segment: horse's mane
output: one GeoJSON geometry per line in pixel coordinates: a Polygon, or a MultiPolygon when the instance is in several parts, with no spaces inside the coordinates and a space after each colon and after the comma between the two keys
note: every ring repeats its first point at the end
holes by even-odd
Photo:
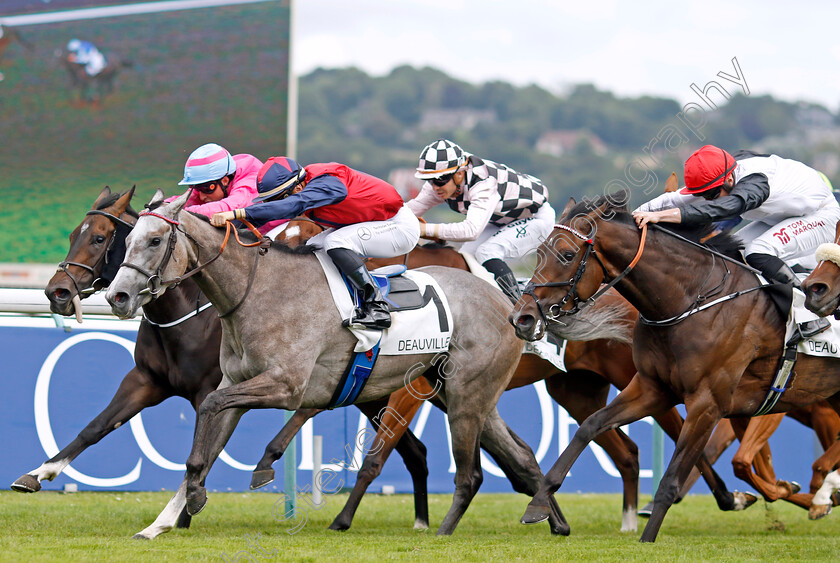
{"type": "Polygon", "coordinates": [[[436,250],[449,249],[456,250],[454,246],[451,245],[444,241],[438,241],[436,240],[425,243],[419,246],[425,249],[436,250]]]}
{"type": "MultiPolygon", "coordinates": [[[[729,231],[715,234],[715,228],[713,224],[692,226],[668,223],[659,223],[654,226],[665,231],[669,231],[724,255],[743,262],[741,251],[743,247],[742,241],[729,231]]],[[[635,221],[627,206],[629,199],[629,193],[625,191],[598,197],[594,200],[584,200],[573,206],[561,219],[565,220],[580,215],[586,215],[596,209],[601,209],[601,215],[608,217],[611,222],[629,225],[636,227],[635,221]]]]}
{"type": "MultiPolygon", "coordinates": [[[[112,193],[97,205],[96,210],[102,210],[107,208],[115,204],[118,199],[124,195],[119,193],[112,193]]],[[[125,211],[127,213],[134,218],[138,218],[138,213],[129,205],[125,211]]]]}
{"type": "MultiPolygon", "coordinates": [[[[317,250],[313,247],[305,244],[295,247],[290,247],[285,242],[271,241],[271,247],[288,254],[301,255],[313,254],[317,250]]],[[[238,229],[237,231],[240,239],[249,242],[257,242],[258,238],[248,229],[238,229]]],[[[204,222],[209,224],[210,218],[205,215],[200,214],[190,211],[186,211],[192,216],[204,222]]]]}

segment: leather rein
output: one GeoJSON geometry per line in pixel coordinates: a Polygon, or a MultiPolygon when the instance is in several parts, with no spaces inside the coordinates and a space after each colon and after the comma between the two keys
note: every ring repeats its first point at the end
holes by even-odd
{"type": "Polygon", "coordinates": [[[551,321],[556,321],[560,318],[578,313],[584,308],[594,303],[597,299],[620,281],[634,268],[641,258],[645,244],[647,232],[647,224],[642,229],[641,239],[637,253],[629,265],[617,276],[609,281],[607,277],[607,270],[594,248],[594,238],[587,236],[568,226],[557,223],[554,228],[569,232],[585,243],[584,249],[582,258],[572,278],[564,282],[550,282],[538,284],[530,281],[523,290],[523,296],[527,295],[534,299],[541,318],[547,325],[551,321]],[[588,299],[582,299],[578,293],[578,285],[587,267],[590,255],[595,258],[602,270],[604,276],[601,288],[588,299]],[[541,287],[568,287],[569,289],[564,297],[558,302],[548,307],[547,315],[543,305],[533,291],[541,287]],[[562,309],[571,300],[572,308],[567,310],[562,309]]]}
{"type": "Polygon", "coordinates": [[[266,253],[271,243],[270,239],[262,236],[251,223],[243,219],[238,220],[260,239],[254,243],[245,243],[240,239],[238,231],[234,228],[231,221],[226,221],[226,231],[224,239],[217,254],[206,262],[181,275],[168,280],[163,280],[161,274],[168,264],[170,259],[177,244],[177,236],[178,230],[197,245],[200,252],[201,246],[192,236],[179,228],[180,222],[152,211],[139,213],[140,217],[151,216],[161,219],[170,225],[170,234],[166,250],[160,264],[153,273],[133,263],[123,262],[122,267],[127,267],[135,270],[147,277],[146,287],[140,291],[138,295],[149,294],[156,296],[165,288],[176,286],[185,280],[202,271],[220,257],[226,247],[232,231],[237,242],[244,247],[252,247],[259,246],[251,270],[248,284],[244,294],[238,303],[225,313],[220,313],[218,317],[223,318],[230,315],[241,307],[251,290],[256,274],[259,258],[266,253]]]}

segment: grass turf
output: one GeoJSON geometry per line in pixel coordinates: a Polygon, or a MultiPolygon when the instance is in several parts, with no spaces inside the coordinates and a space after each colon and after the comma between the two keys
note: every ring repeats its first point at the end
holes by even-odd
{"type": "Polygon", "coordinates": [[[512,494],[478,494],[452,537],[438,537],[433,534],[451,504],[451,495],[430,495],[431,531],[413,531],[413,503],[411,495],[367,495],[350,530],[342,533],[326,529],[347,498],[342,494],[330,496],[320,510],[309,510],[305,523],[297,533],[288,533],[303,520],[280,522],[272,515],[282,513],[282,496],[263,493],[211,493],[206,510],[194,518],[190,530],[175,530],[152,541],[133,541],[130,536],[151,523],[167,501],[171,493],[104,492],[65,494],[50,492],[27,495],[0,491],[0,561],[179,561],[183,560],[276,561],[384,560],[463,561],[505,560],[510,561],[711,561],[826,560],[838,558],[840,525],[835,515],[812,523],[803,510],[781,502],[770,505],[760,503],[743,513],[721,513],[710,496],[692,496],[671,508],[655,544],[638,543],[644,519],[638,533],[620,533],[620,495],[560,494],[557,498],[573,530],[570,538],[550,536],[547,525],[523,526],[518,523],[528,498],[512,494]],[[246,537],[255,538],[262,551],[247,542],[246,537]]]}

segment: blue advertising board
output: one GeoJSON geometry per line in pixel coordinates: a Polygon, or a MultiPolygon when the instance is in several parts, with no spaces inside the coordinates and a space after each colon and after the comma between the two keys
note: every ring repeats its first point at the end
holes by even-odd
{"type": "MultiPolygon", "coordinates": [[[[4,388],[0,419],[0,481],[7,486],[23,474],[36,468],[70,442],[107,405],[124,376],[134,366],[132,355],[138,323],[112,320],[88,321],[67,332],[48,317],[40,318],[0,316],[0,346],[4,363],[4,388]]],[[[180,483],[191,444],[195,415],[188,401],[175,397],[145,410],[81,454],[55,481],[42,483],[44,489],[62,489],[66,483],[77,483],[79,490],[174,490],[180,483]]],[[[323,435],[323,465],[337,472],[341,482],[331,482],[331,487],[352,485],[363,454],[357,438],[369,425],[358,410],[351,407],[323,413],[309,422],[299,434],[296,459],[298,488],[304,491],[311,482],[313,461],[312,436],[323,435]]],[[[548,396],[543,383],[504,393],[498,407],[503,418],[532,447],[544,472],[549,469],[576,431],[577,423],[548,396]]],[[[284,422],[283,411],[263,410],[246,413],[206,480],[209,491],[248,491],[251,470],[284,422]]],[[[451,439],[444,414],[426,402],[409,426],[428,448],[429,492],[444,493],[453,492],[454,464],[450,451],[451,439]]],[[[777,476],[807,484],[810,479],[810,466],[815,458],[813,432],[788,419],[771,440],[777,476]]],[[[622,486],[618,473],[605,452],[594,443],[582,454],[560,492],[621,492],[622,486]]],[[[642,471],[640,491],[650,494],[652,425],[645,419],[623,429],[639,446],[642,471]]],[[[412,492],[411,480],[398,455],[393,455],[370,490],[378,493],[385,484],[399,492],[412,492]]],[[[511,486],[488,455],[481,454],[485,477],[481,492],[510,492],[511,486]]],[[[733,476],[731,466],[732,447],[715,466],[732,490],[749,488],[733,476]]],[[[277,480],[265,489],[277,492],[283,489],[283,462],[276,462],[277,480]]],[[[667,464],[674,447],[666,437],[665,458],[667,464]]],[[[709,490],[700,482],[692,492],[705,494],[709,490]]]]}

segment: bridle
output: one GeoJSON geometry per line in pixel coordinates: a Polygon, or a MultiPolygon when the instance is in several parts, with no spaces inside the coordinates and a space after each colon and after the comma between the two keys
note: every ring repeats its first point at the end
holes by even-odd
{"type": "MultiPolygon", "coordinates": [[[[80,297],[92,294],[106,286],[112,280],[102,277],[106,267],[112,265],[116,259],[112,254],[115,250],[114,246],[120,237],[120,226],[126,235],[134,226],[117,216],[102,210],[89,210],[85,216],[100,215],[107,217],[116,227],[105,251],[94,266],[82,263],[66,260],[58,264],[58,270],[64,273],[71,280],[77,293],[80,297]],[[89,273],[93,280],[89,286],[83,289],[80,288],[80,281],[69,271],[68,266],[73,266],[84,270],[89,273]],[[97,287],[98,282],[101,286],[97,287]]],[[[126,237],[122,236],[123,242],[126,237]]]]}
{"type": "Polygon", "coordinates": [[[258,242],[245,244],[240,238],[237,230],[233,228],[232,222],[226,221],[226,231],[224,239],[217,254],[206,262],[197,266],[184,274],[165,281],[162,278],[162,273],[167,266],[177,244],[177,235],[179,231],[194,243],[200,251],[201,245],[190,235],[179,228],[180,222],[150,210],[139,213],[139,217],[152,216],[162,220],[169,224],[170,228],[169,240],[162,260],[153,273],[133,263],[123,262],[121,267],[127,267],[135,270],[147,277],[146,287],[140,291],[138,295],[149,294],[155,297],[165,288],[176,286],[185,280],[202,271],[220,257],[227,245],[231,232],[241,246],[248,247],[259,246],[251,272],[248,285],[242,298],[232,309],[219,315],[220,318],[230,315],[240,307],[249,293],[254,281],[259,257],[266,253],[271,243],[270,239],[261,235],[252,224],[243,219],[238,219],[257,236],[258,242]]]}
{"type": "Polygon", "coordinates": [[[559,318],[576,314],[586,307],[593,304],[595,300],[605,293],[625,277],[636,265],[640,259],[644,249],[647,231],[647,225],[643,226],[639,248],[635,256],[627,268],[612,280],[608,279],[607,270],[594,247],[594,237],[589,237],[566,225],[556,224],[554,228],[569,232],[584,243],[583,255],[572,278],[563,282],[550,282],[538,284],[530,281],[523,290],[523,296],[528,295],[534,300],[541,318],[547,324],[552,321],[557,322],[559,318]],[[582,299],[578,293],[578,285],[586,270],[590,256],[595,258],[602,270],[603,274],[602,286],[597,292],[587,299],[582,299]],[[542,287],[569,287],[568,291],[560,301],[549,306],[547,315],[543,305],[533,291],[542,287]],[[571,309],[562,309],[569,302],[573,305],[571,309]]]}

